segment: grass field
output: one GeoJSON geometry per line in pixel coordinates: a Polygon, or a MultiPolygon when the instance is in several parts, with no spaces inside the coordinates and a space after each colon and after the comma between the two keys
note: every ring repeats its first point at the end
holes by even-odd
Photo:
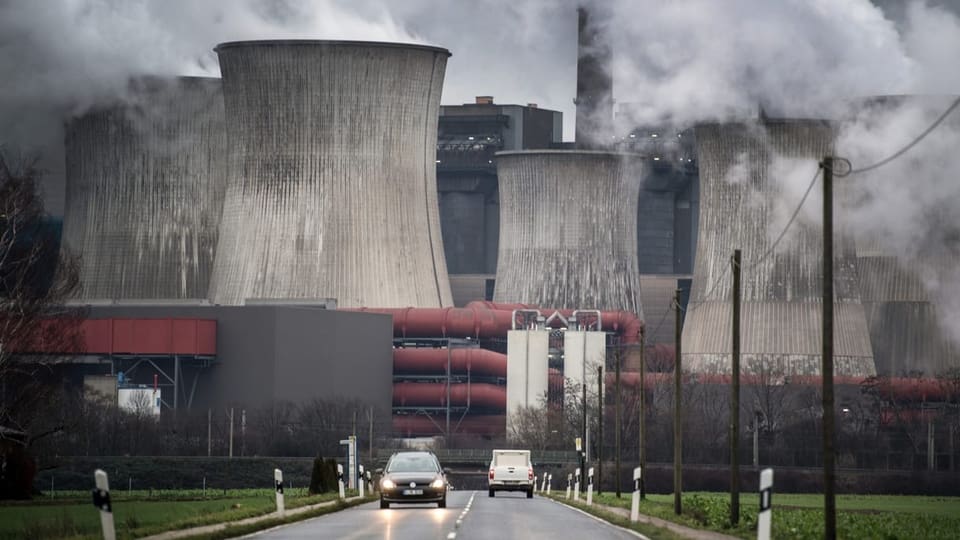
{"type": "MultiPolygon", "coordinates": [[[[960,533],[960,498],[953,497],[840,495],[837,499],[837,531],[840,538],[877,538],[888,539],[941,538],[948,539],[957,538],[960,533]]],[[[697,528],[712,530],[744,538],[755,538],[758,498],[756,494],[741,494],[740,525],[734,529],[729,526],[729,493],[684,493],[683,498],[683,515],[677,517],[673,511],[673,495],[650,495],[641,504],[641,513],[697,528]]],[[[773,494],[772,537],[794,539],[821,538],[823,529],[822,495],[804,494],[773,494]]],[[[630,508],[630,493],[618,499],[612,494],[595,495],[594,501],[601,504],[630,508]]]]}
{"type": "MultiPolygon", "coordinates": [[[[135,538],[166,531],[241,519],[270,513],[275,510],[275,497],[272,489],[211,491],[206,498],[196,495],[199,490],[129,493],[118,491],[111,493],[118,538],[135,538]]],[[[100,526],[98,511],[94,508],[88,493],[58,493],[63,499],[11,503],[0,505],[0,539],[99,538],[100,526]]],[[[337,493],[308,496],[303,489],[289,490],[284,494],[287,509],[337,499],[337,493]]]]}

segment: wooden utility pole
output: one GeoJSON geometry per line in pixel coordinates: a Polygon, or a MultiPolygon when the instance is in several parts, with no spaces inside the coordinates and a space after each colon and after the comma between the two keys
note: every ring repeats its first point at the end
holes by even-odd
{"type": "Polygon", "coordinates": [[[733,292],[732,304],[731,383],[732,390],[730,419],[731,487],[730,522],[734,527],[739,523],[739,459],[740,377],[741,333],[740,328],[741,316],[740,312],[741,292],[741,249],[735,249],[732,260],[733,292]]]}
{"type": "Polygon", "coordinates": [[[598,423],[597,452],[598,469],[596,483],[596,492],[601,494],[602,478],[603,450],[603,419],[604,411],[603,388],[603,365],[597,366],[598,386],[598,423]]]}
{"type": "Polygon", "coordinates": [[[833,375],[834,370],[833,359],[833,332],[834,328],[833,317],[834,298],[833,289],[833,207],[832,199],[833,158],[827,155],[823,162],[823,244],[822,267],[823,280],[822,288],[822,381],[824,496],[825,529],[824,536],[827,540],[834,540],[836,536],[834,428],[835,421],[833,375]]]}
{"type": "Polygon", "coordinates": [[[675,310],[675,367],[674,390],[674,510],[676,515],[681,515],[682,511],[681,493],[682,489],[682,424],[681,420],[682,386],[681,336],[682,330],[680,302],[681,289],[677,288],[675,292],[674,304],[675,310]]]}
{"type": "Polygon", "coordinates": [[[645,355],[645,327],[642,327],[640,335],[640,380],[639,403],[639,465],[641,469],[641,477],[639,481],[639,491],[641,500],[645,499],[646,456],[645,445],[646,410],[645,385],[646,366],[645,355]]]}
{"type": "Polygon", "coordinates": [[[621,361],[623,354],[623,347],[618,343],[615,356],[615,457],[615,488],[616,496],[619,500],[621,496],[621,440],[620,436],[621,426],[621,361]]]}

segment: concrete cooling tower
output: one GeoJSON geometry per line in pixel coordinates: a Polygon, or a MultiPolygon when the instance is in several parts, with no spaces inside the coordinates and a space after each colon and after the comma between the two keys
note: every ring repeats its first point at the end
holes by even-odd
{"type": "Polygon", "coordinates": [[[339,307],[447,307],[452,303],[439,224],[435,162],[440,93],[449,51],[440,48],[385,43],[318,41],[255,41],[224,43],[217,47],[223,79],[228,141],[228,185],[210,297],[216,304],[242,304],[248,299],[336,299],[339,307]]]}
{"type": "MultiPolygon", "coordinates": [[[[938,234],[920,234],[904,230],[902,220],[876,209],[855,206],[846,212],[882,221],[879,225],[872,219],[856,227],[855,234],[858,272],[862,299],[870,332],[878,375],[897,377],[919,374],[930,377],[960,366],[960,352],[944,331],[944,314],[938,305],[946,291],[939,291],[941,285],[952,288],[959,263],[956,224],[950,217],[939,216],[935,208],[925,210],[926,225],[938,234]]],[[[883,96],[865,100],[854,105],[846,137],[842,139],[850,148],[839,148],[841,154],[855,153],[865,126],[869,132],[889,133],[894,125],[908,130],[904,124],[911,121],[921,127],[931,124],[952,102],[957,96],[883,96]]],[[[908,191],[942,182],[951,184],[952,178],[932,179],[928,176],[945,172],[918,163],[943,163],[941,155],[950,150],[938,146],[955,144],[960,128],[960,121],[953,115],[938,131],[936,138],[912,154],[910,159],[892,162],[890,166],[868,172],[855,180],[864,192],[856,199],[870,204],[878,199],[869,192],[903,184],[909,178],[908,191]]],[[[950,194],[941,192],[934,196],[949,199],[950,194]]],[[[946,167],[956,166],[947,161],[946,167]]],[[[904,137],[908,134],[893,134],[904,137]]]]}
{"type": "Polygon", "coordinates": [[[206,299],[216,243],[225,182],[223,159],[225,148],[222,90],[220,79],[183,77],[174,79],[140,78],[132,82],[125,104],[96,109],[70,121],[66,129],[66,164],[67,176],[63,243],[81,256],[81,299],[206,299]]]}
{"type": "Polygon", "coordinates": [[[636,235],[639,188],[645,166],[640,155],[592,151],[538,150],[497,153],[497,163],[499,180],[501,225],[494,302],[529,304],[552,308],[619,310],[632,312],[642,318],[636,235]]]}
{"type": "MultiPolygon", "coordinates": [[[[822,235],[820,227],[798,220],[779,247],[763,259],[787,219],[776,220],[777,200],[782,196],[786,167],[802,167],[812,175],[819,160],[833,151],[834,129],[828,122],[797,120],[741,124],[706,124],[695,127],[701,182],[699,236],[691,295],[685,318],[682,340],[683,366],[691,372],[730,373],[732,274],[729,269],[734,248],[742,249],[741,365],[744,373],[783,375],[819,375],[821,367],[821,297],[822,235]]],[[[838,233],[834,246],[835,340],[835,374],[849,376],[869,376],[875,373],[869,334],[857,284],[856,261],[852,243],[838,233]]],[[[799,189],[801,194],[809,177],[804,172],[799,189]]]]}

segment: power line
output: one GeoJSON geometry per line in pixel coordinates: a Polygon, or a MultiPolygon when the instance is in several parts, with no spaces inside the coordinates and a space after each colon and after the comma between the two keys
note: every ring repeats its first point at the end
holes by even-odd
{"type": "Polygon", "coordinates": [[[845,174],[839,174],[834,170],[834,174],[838,176],[844,176],[861,173],[876,169],[883,166],[896,159],[904,154],[916,145],[939,126],[960,104],[960,97],[958,97],[940,116],[935,122],[911,142],[901,149],[890,156],[871,165],[857,169],[853,169],[845,174]]]}
{"type": "Polygon", "coordinates": [[[789,220],[777,238],[760,257],[742,267],[747,268],[757,265],[765,260],[775,249],[780,242],[784,237],[798,216],[800,211],[812,190],[821,171],[821,166],[819,165],[804,194],[789,220]]]}

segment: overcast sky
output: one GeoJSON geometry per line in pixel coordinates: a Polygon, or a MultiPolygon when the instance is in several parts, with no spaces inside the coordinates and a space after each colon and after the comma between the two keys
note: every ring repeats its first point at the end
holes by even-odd
{"type": "Polygon", "coordinates": [[[757,103],[792,116],[817,116],[839,100],[856,96],[897,93],[960,94],[960,74],[956,61],[960,47],[960,23],[953,0],[773,0],[28,0],[0,0],[0,141],[9,147],[19,144],[46,147],[58,127],[58,116],[37,113],[59,107],[81,113],[90,104],[116,97],[131,75],[148,73],[166,75],[219,75],[214,47],[218,42],[248,39],[291,38],[375,40],[427,43],[447,48],[453,53],[447,68],[443,104],[467,103],[477,95],[493,95],[498,103],[530,103],[564,112],[564,140],[573,139],[576,62],[576,5],[586,3],[614,13],[606,30],[614,49],[615,100],[637,104],[637,122],[654,122],[667,118],[683,122],[730,117],[754,108],[757,103]]]}

